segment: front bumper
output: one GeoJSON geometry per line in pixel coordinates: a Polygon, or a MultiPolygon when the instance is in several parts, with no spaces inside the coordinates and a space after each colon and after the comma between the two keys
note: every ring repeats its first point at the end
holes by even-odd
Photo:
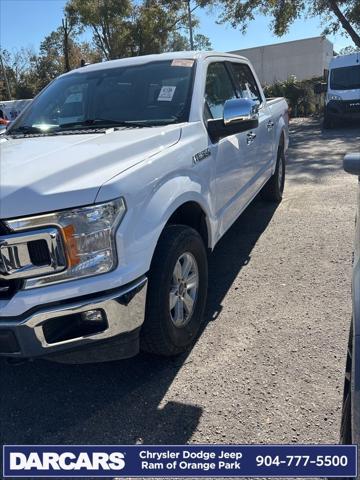
{"type": "Polygon", "coordinates": [[[340,101],[342,100],[330,100],[327,104],[325,110],[325,114],[327,118],[335,120],[341,119],[356,120],[360,120],[360,100],[340,101]]]}
{"type": "MultiPolygon", "coordinates": [[[[141,278],[123,287],[94,295],[82,297],[57,304],[42,306],[19,317],[0,317],[0,355],[17,358],[30,358],[42,356],[49,356],[60,357],[61,355],[83,350],[82,361],[86,360],[86,352],[112,340],[121,338],[126,340],[126,336],[138,331],[144,320],[147,285],[147,277],[141,278]],[[90,311],[101,312],[101,320],[98,324],[83,320],[84,313],[90,311]]],[[[106,360],[106,345],[101,347],[102,351],[101,360],[106,360]]],[[[138,342],[134,342],[133,334],[131,340],[135,346],[134,355],[138,349],[138,342]]],[[[123,355],[119,352],[118,358],[131,356],[128,352],[123,355]]],[[[95,357],[91,353],[90,357],[93,362],[95,357]]]]}

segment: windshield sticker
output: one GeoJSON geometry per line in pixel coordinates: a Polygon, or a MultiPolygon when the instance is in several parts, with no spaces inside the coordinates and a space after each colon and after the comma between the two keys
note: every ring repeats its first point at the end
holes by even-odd
{"type": "Polygon", "coordinates": [[[160,101],[172,101],[176,88],[176,86],[163,86],[161,89],[157,100],[160,101]]]}
{"type": "Polygon", "coordinates": [[[174,59],[171,64],[171,66],[187,67],[190,68],[193,66],[194,62],[194,60],[190,59],[174,59]]]}

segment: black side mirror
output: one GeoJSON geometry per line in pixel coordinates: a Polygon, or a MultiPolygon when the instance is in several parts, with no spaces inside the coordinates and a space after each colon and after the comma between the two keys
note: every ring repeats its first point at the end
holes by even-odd
{"type": "Polygon", "coordinates": [[[344,157],[343,163],[343,167],[346,172],[355,175],[360,176],[360,153],[355,153],[353,154],[349,154],[344,157]]]}
{"type": "Polygon", "coordinates": [[[207,125],[209,135],[213,143],[217,142],[219,139],[249,130],[253,129],[258,127],[259,119],[259,112],[258,114],[259,107],[258,103],[250,99],[240,98],[242,99],[234,99],[226,101],[224,105],[224,113],[222,119],[209,119],[207,125]]]}
{"type": "Polygon", "coordinates": [[[314,85],[314,93],[317,94],[321,94],[326,92],[327,90],[327,83],[323,82],[319,82],[314,85]]]}

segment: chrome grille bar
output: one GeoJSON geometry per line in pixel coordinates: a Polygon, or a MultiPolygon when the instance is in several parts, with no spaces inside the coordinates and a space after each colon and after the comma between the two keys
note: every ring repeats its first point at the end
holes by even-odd
{"type": "Polygon", "coordinates": [[[0,235],[0,279],[4,279],[8,280],[35,277],[48,274],[60,272],[66,268],[66,259],[59,230],[56,227],[5,235],[0,235]],[[29,247],[29,243],[41,240],[46,243],[48,261],[46,265],[35,265],[31,258],[29,247]]]}

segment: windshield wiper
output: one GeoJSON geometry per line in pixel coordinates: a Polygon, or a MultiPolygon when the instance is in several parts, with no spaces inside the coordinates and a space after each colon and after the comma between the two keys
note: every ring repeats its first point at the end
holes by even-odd
{"type": "Polygon", "coordinates": [[[16,133],[23,134],[29,134],[44,133],[44,131],[37,127],[34,127],[30,125],[23,125],[13,129],[10,128],[6,133],[7,134],[18,134],[16,133]]]}
{"type": "Polygon", "coordinates": [[[122,121],[118,121],[109,119],[95,118],[97,119],[89,119],[79,122],[74,122],[66,123],[59,125],[59,129],[78,128],[90,128],[94,126],[115,127],[140,127],[153,126],[145,122],[122,121]]]}

